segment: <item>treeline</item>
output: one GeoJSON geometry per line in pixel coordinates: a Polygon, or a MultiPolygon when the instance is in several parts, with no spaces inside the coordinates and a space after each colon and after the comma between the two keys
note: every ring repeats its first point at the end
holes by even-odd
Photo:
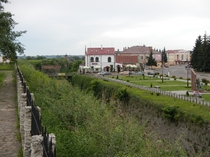
{"type": "Polygon", "coordinates": [[[191,55],[191,64],[194,69],[198,71],[207,72],[209,72],[210,70],[210,36],[209,36],[205,33],[203,36],[203,38],[200,34],[196,40],[194,48],[191,55]]]}

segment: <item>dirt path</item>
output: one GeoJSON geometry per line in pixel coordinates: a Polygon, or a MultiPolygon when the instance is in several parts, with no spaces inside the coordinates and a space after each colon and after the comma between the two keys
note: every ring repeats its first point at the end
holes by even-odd
{"type": "Polygon", "coordinates": [[[7,77],[6,75],[6,79],[3,82],[2,86],[0,89],[0,157],[16,157],[18,156],[18,152],[20,148],[21,143],[17,140],[17,136],[18,130],[16,126],[17,126],[17,122],[16,103],[16,92],[15,83],[14,79],[12,75],[13,72],[11,71],[6,71],[7,77]]]}

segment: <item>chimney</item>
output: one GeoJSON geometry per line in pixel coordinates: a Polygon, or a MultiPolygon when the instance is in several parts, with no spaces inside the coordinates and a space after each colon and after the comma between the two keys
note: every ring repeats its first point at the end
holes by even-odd
{"type": "Polygon", "coordinates": [[[151,52],[152,50],[152,46],[150,46],[148,47],[151,52]]]}

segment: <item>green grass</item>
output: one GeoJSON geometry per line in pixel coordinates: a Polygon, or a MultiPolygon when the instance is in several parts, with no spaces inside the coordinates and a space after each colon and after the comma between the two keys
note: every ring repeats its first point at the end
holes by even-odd
{"type": "Polygon", "coordinates": [[[210,102],[210,94],[202,94],[202,98],[204,98],[204,100],[210,102]]]}
{"type": "Polygon", "coordinates": [[[131,83],[137,84],[143,86],[151,87],[152,84],[152,87],[157,86],[159,86],[162,90],[167,91],[185,90],[189,90],[190,88],[190,84],[189,82],[189,87],[187,87],[187,83],[182,81],[172,80],[165,80],[162,82],[163,81],[159,78],[156,78],[145,76],[145,78],[144,80],[142,76],[117,76],[121,79],[125,81],[129,80],[130,84],[131,83]]]}
{"type": "Polygon", "coordinates": [[[67,81],[63,80],[58,81],[50,79],[41,73],[34,70],[28,66],[21,66],[21,70],[31,90],[35,95],[36,104],[41,108],[42,122],[47,128],[49,132],[53,132],[56,137],[56,156],[62,157],[71,156],[114,156],[118,157],[133,156],[153,156],[162,157],[179,156],[181,152],[174,151],[167,142],[167,146],[162,142],[158,142],[150,137],[144,130],[144,126],[139,126],[139,122],[131,117],[121,116],[117,113],[117,108],[112,104],[105,104],[98,100],[90,93],[83,92],[79,89],[70,85],[67,81]]]}
{"type": "Polygon", "coordinates": [[[0,70],[13,70],[14,68],[14,64],[6,64],[0,63],[0,70]]]}
{"type": "MultiPolygon", "coordinates": [[[[128,82],[143,86],[151,87],[152,84],[152,87],[157,86],[159,86],[161,90],[166,91],[181,91],[179,90],[187,91],[191,91],[191,85],[190,81],[187,88],[187,82],[176,80],[169,80],[165,79],[162,83],[162,79],[160,78],[156,78],[145,76],[145,79],[143,79],[143,76],[118,76],[118,78],[123,80],[126,81],[130,81],[128,82]]],[[[203,97],[205,101],[210,101],[210,94],[203,94],[203,97]]],[[[200,89],[210,92],[210,86],[205,86],[205,85],[200,89]]],[[[111,77],[113,78],[113,76],[108,76],[111,77]]],[[[115,76],[114,78],[116,78],[115,76]]]]}

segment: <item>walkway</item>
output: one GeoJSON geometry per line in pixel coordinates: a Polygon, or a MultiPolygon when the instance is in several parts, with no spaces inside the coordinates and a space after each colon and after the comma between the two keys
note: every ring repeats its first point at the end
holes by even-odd
{"type": "Polygon", "coordinates": [[[0,157],[16,157],[18,156],[18,152],[20,148],[21,144],[20,143],[17,139],[17,135],[19,130],[17,128],[17,120],[16,101],[16,91],[14,78],[12,75],[13,71],[6,71],[7,75],[7,76],[3,83],[1,88],[0,89],[0,157]]]}

